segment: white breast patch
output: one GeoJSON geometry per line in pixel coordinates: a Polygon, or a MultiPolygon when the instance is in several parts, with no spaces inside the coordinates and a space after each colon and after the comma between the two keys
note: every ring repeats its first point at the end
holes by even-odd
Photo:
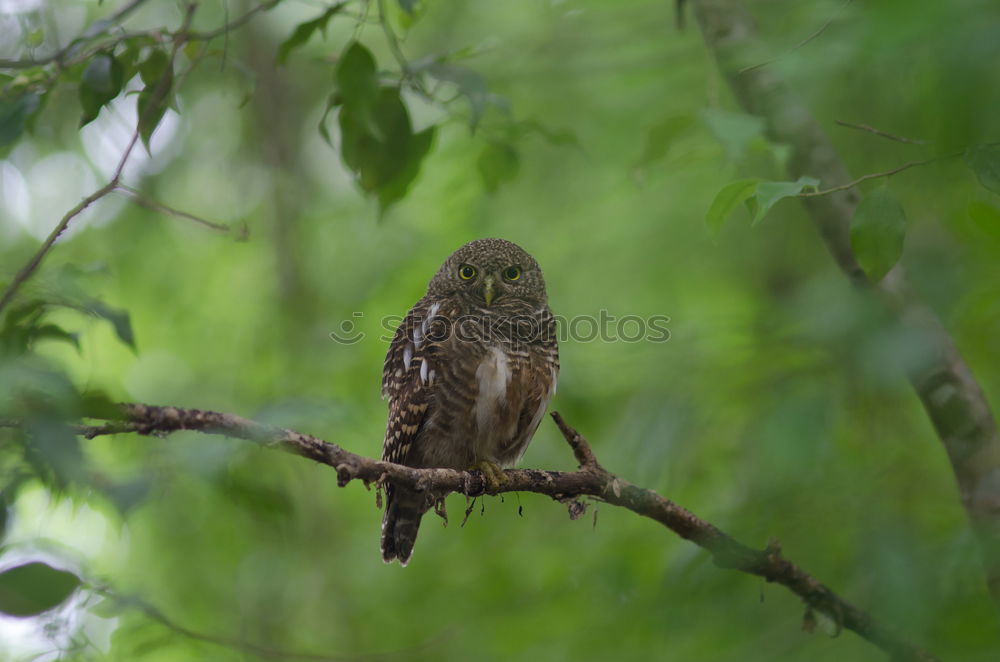
{"type": "Polygon", "coordinates": [[[481,435],[493,432],[499,432],[495,428],[498,409],[500,404],[506,399],[508,386],[511,379],[511,371],[506,355],[498,348],[494,346],[484,356],[476,370],[476,377],[478,385],[478,393],[475,405],[475,412],[478,429],[481,435]]]}

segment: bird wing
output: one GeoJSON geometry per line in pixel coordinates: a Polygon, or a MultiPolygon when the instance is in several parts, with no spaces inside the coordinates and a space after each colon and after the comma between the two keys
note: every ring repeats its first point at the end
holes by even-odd
{"type": "Polygon", "coordinates": [[[525,398],[518,416],[517,430],[511,442],[518,448],[517,459],[525,451],[541,420],[556,389],[559,369],[559,359],[555,321],[547,307],[540,311],[540,335],[528,351],[524,368],[518,371],[522,383],[521,388],[525,398]]]}
{"type": "Polygon", "coordinates": [[[400,323],[388,350],[384,365],[382,383],[382,395],[389,400],[389,414],[383,448],[383,460],[396,463],[405,463],[411,448],[427,416],[429,404],[430,389],[434,376],[431,366],[431,345],[427,340],[430,320],[436,312],[436,307],[422,298],[400,323]]]}

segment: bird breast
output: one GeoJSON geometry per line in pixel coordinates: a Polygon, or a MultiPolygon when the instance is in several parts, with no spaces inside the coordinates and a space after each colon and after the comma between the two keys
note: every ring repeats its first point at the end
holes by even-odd
{"type": "Polygon", "coordinates": [[[479,364],[475,372],[478,388],[478,392],[475,404],[475,412],[478,430],[481,434],[491,427],[499,411],[506,402],[507,392],[511,379],[511,368],[506,355],[501,349],[491,345],[479,364]]]}
{"type": "Polygon", "coordinates": [[[498,346],[490,346],[480,361],[475,373],[478,389],[474,407],[477,428],[476,457],[494,460],[499,446],[508,443],[515,434],[518,417],[509,415],[510,405],[508,394],[512,376],[512,367],[506,353],[498,346]]]}

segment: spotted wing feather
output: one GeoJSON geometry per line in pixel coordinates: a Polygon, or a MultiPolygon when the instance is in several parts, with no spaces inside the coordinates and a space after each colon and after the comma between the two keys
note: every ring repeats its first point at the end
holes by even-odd
{"type": "Polygon", "coordinates": [[[384,366],[382,382],[382,395],[389,400],[389,414],[384,441],[382,460],[405,464],[407,457],[427,414],[429,395],[426,381],[420,379],[421,369],[428,370],[423,364],[431,362],[425,343],[418,345],[413,342],[414,331],[420,327],[427,307],[422,300],[410,312],[398,327],[390,346],[384,366]]]}
{"type": "MultiPolygon", "coordinates": [[[[406,465],[430,411],[430,369],[432,348],[424,338],[430,305],[423,299],[417,303],[400,324],[390,346],[383,369],[382,394],[389,402],[389,414],[384,441],[382,460],[406,465]]],[[[381,544],[383,559],[387,562],[397,559],[404,565],[408,562],[425,507],[420,494],[390,486],[386,487],[386,508],[382,526],[381,544]]]]}

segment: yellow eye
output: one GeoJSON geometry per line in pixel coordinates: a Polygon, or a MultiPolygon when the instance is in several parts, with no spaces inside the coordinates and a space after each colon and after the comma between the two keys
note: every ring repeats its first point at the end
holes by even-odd
{"type": "Polygon", "coordinates": [[[509,281],[514,281],[518,280],[521,276],[521,271],[520,267],[516,266],[510,266],[504,270],[503,275],[504,278],[509,281]]]}
{"type": "Polygon", "coordinates": [[[458,272],[459,277],[463,280],[470,280],[476,277],[477,272],[476,268],[468,264],[464,264],[459,267],[458,272]]]}

